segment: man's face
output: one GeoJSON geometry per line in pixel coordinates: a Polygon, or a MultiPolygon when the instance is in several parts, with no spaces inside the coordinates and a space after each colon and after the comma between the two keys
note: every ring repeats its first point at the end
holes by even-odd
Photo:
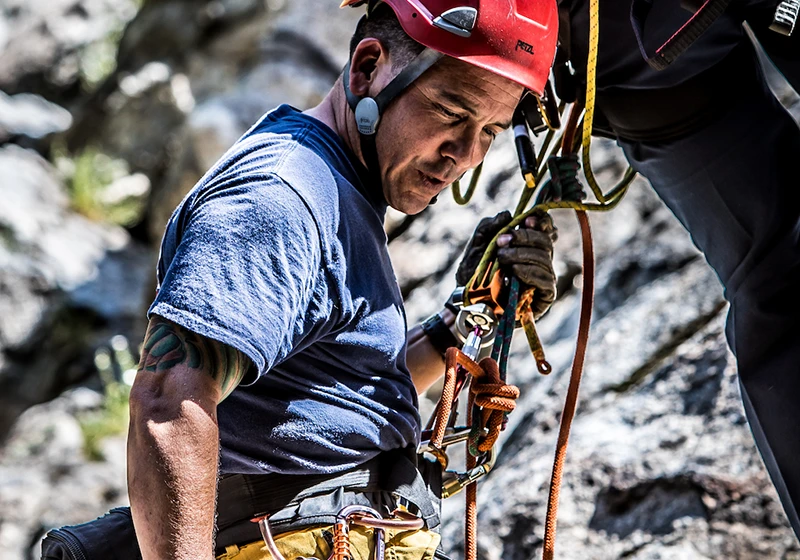
{"type": "Polygon", "coordinates": [[[495,136],[510,125],[512,116],[523,91],[522,86],[483,69],[449,57],[445,57],[426,72],[392,103],[381,119],[376,140],[382,175],[384,196],[391,207],[408,214],[415,214],[423,210],[437,194],[483,160],[495,136]]]}

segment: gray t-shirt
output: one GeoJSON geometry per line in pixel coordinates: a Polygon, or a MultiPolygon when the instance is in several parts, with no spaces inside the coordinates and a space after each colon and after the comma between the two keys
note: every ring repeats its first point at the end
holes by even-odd
{"type": "Polygon", "coordinates": [[[158,268],[159,292],[148,313],[159,315],[201,335],[228,344],[249,356],[255,366],[243,383],[218,407],[222,473],[338,473],[370,459],[381,451],[410,446],[420,437],[417,397],[406,366],[406,320],[400,291],[390,262],[383,225],[386,203],[380,193],[371,192],[361,179],[366,172],[333,131],[319,121],[285,105],[267,114],[226,153],[181,202],[170,220],[163,238],[158,268]]]}

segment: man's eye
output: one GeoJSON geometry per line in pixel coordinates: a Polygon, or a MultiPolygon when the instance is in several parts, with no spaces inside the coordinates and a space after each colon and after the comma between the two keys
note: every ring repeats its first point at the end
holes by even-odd
{"type": "Polygon", "coordinates": [[[442,106],[439,106],[439,111],[447,117],[454,120],[458,120],[462,117],[456,113],[453,112],[442,106]]]}
{"type": "Polygon", "coordinates": [[[483,132],[487,135],[492,139],[495,139],[497,135],[497,132],[496,132],[491,129],[485,128],[484,127],[483,132]]]}

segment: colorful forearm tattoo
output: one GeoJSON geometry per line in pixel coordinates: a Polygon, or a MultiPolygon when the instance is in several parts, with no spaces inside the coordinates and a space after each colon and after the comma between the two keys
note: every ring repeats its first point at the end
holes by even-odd
{"type": "Polygon", "coordinates": [[[250,359],[241,352],[225,344],[198,335],[158,316],[152,316],[145,338],[139,369],[151,372],[163,372],[179,365],[209,374],[216,380],[221,389],[221,400],[227,397],[241,381],[251,364],[250,359]]]}

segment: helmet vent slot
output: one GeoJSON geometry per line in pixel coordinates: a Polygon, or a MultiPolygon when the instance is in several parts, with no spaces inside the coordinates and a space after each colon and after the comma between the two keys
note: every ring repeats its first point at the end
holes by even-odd
{"type": "Polygon", "coordinates": [[[438,27],[459,36],[466,38],[470,36],[477,19],[477,10],[472,7],[463,6],[449,9],[433,20],[433,24],[438,27]]]}

